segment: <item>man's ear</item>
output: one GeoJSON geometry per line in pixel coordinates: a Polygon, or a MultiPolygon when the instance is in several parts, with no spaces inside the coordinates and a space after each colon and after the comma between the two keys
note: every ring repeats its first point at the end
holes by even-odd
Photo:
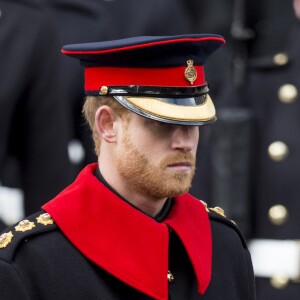
{"type": "Polygon", "coordinates": [[[117,121],[118,117],[114,110],[110,107],[106,105],[99,107],[95,115],[95,126],[96,130],[101,138],[107,142],[112,143],[116,142],[117,125],[116,127],[115,124],[116,120],[117,121]]]}

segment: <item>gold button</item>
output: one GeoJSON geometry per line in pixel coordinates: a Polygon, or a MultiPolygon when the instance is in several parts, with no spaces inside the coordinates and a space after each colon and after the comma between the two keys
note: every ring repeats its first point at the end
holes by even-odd
{"type": "Polygon", "coordinates": [[[288,284],[289,282],[289,278],[286,276],[275,276],[271,278],[270,279],[270,283],[273,287],[277,289],[281,289],[285,288],[288,284]]]}
{"type": "Polygon", "coordinates": [[[102,86],[100,89],[100,95],[107,95],[108,91],[108,87],[106,86],[102,86]]]}
{"type": "Polygon", "coordinates": [[[173,274],[169,271],[168,270],[167,279],[168,277],[168,282],[171,283],[173,282],[175,278],[173,274]]]}
{"type": "Polygon", "coordinates": [[[295,101],[298,95],[298,91],[296,87],[294,85],[290,84],[286,84],[284,85],[283,85],[279,88],[278,93],[279,100],[284,103],[291,103],[295,101]]]}
{"type": "Polygon", "coordinates": [[[287,64],[289,60],[288,56],[286,55],[288,54],[283,53],[279,53],[275,55],[274,54],[273,60],[276,65],[282,66],[287,64]]]}
{"type": "Polygon", "coordinates": [[[289,153],[289,149],[287,145],[284,143],[280,141],[276,141],[272,143],[271,143],[268,148],[268,153],[271,159],[278,162],[283,160],[287,157],[289,153]]]}
{"type": "Polygon", "coordinates": [[[275,205],[270,208],[268,214],[269,220],[272,224],[276,225],[280,225],[284,224],[287,221],[288,217],[289,214],[287,209],[285,206],[278,204],[279,205],[275,205]]]}

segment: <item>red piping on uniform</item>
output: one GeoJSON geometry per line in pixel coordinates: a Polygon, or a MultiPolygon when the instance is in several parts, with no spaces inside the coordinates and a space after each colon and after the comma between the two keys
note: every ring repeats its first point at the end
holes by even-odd
{"type": "Polygon", "coordinates": [[[70,51],[62,49],[61,52],[64,54],[76,55],[77,54],[101,54],[117,52],[122,51],[130,50],[148,47],[165,44],[174,43],[188,42],[203,41],[218,41],[224,44],[225,44],[225,40],[223,38],[211,37],[207,37],[205,38],[191,38],[175,39],[152,42],[142,44],[126,46],[127,47],[122,47],[110,49],[100,50],[94,50],[74,51],[70,51]]]}

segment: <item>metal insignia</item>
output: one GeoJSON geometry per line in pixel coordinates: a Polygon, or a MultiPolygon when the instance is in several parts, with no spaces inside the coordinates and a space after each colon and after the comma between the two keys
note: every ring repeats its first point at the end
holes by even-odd
{"type": "Polygon", "coordinates": [[[10,231],[11,232],[1,234],[0,237],[0,248],[4,248],[10,243],[11,243],[13,236],[12,232],[10,231]]]}
{"type": "Polygon", "coordinates": [[[209,212],[208,206],[207,203],[202,200],[200,200],[201,202],[204,206],[207,212],[209,212]]]}
{"type": "Polygon", "coordinates": [[[41,214],[39,217],[35,218],[37,219],[37,223],[45,225],[50,225],[54,223],[54,222],[49,213],[43,213],[45,214],[41,214]]]}
{"type": "Polygon", "coordinates": [[[219,207],[215,207],[213,208],[208,208],[211,210],[219,214],[219,215],[223,215],[221,216],[226,217],[225,213],[223,209],[219,207]]]}
{"type": "Polygon", "coordinates": [[[107,95],[108,93],[108,87],[106,86],[102,86],[100,89],[99,94],[102,95],[107,95]]]}
{"type": "Polygon", "coordinates": [[[167,278],[169,283],[170,283],[174,282],[175,278],[173,274],[169,271],[168,270],[167,278]]]}
{"type": "Polygon", "coordinates": [[[189,81],[191,85],[193,84],[197,77],[197,70],[194,68],[193,63],[195,63],[191,59],[187,61],[187,68],[185,70],[184,74],[185,78],[189,81]]]}
{"type": "Polygon", "coordinates": [[[22,222],[21,220],[17,226],[15,226],[15,230],[18,231],[25,232],[25,231],[33,229],[35,226],[34,222],[30,222],[29,220],[22,220],[22,222]]]}

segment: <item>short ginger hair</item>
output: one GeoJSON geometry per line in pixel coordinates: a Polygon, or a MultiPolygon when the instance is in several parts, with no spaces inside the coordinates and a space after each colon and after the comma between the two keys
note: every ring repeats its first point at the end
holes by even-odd
{"type": "Polygon", "coordinates": [[[83,106],[82,112],[91,129],[94,143],[94,149],[97,156],[100,154],[100,145],[101,141],[99,135],[96,130],[95,123],[95,115],[99,107],[106,105],[110,107],[122,118],[129,115],[129,110],[124,107],[116,100],[113,97],[109,96],[87,96],[85,102],[83,106]]]}

